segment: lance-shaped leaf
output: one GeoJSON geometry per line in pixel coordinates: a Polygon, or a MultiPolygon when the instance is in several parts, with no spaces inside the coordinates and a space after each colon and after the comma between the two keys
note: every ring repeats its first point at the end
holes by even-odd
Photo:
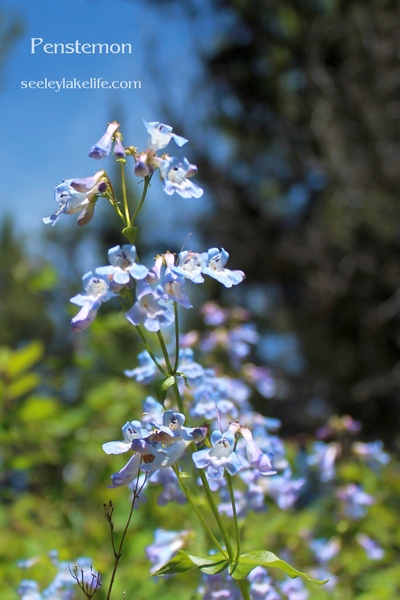
{"type": "Polygon", "coordinates": [[[156,397],[159,402],[163,407],[165,401],[168,389],[175,383],[175,376],[169,376],[164,379],[156,381],[154,386],[155,390],[156,397]]]}
{"type": "Polygon", "coordinates": [[[225,570],[228,566],[228,560],[221,552],[207,557],[192,555],[187,554],[184,550],[180,550],[177,555],[173,558],[156,572],[152,574],[156,576],[176,574],[177,573],[182,573],[196,567],[206,574],[215,574],[225,570]]]}
{"type": "Polygon", "coordinates": [[[299,576],[308,581],[321,585],[325,584],[328,580],[323,581],[314,579],[305,573],[299,571],[286,562],[280,559],[274,553],[267,551],[262,550],[245,553],[241,555],[237,563],[230,568],[230,573],[233,578],[239,580],[244,578],[257,566],[278,568],[287,574],[290,578],[295,578],[299,576]]]}

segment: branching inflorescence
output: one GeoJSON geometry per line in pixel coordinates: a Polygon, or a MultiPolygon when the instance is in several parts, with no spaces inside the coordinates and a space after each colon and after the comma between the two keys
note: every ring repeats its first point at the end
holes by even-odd
{"type": "MultiPolygon", "coordinates": [[[[227,250],[213,247],[201,252],[185,250],[176,255],[168,251],[158,255],[151,266],[138,262],[136,220],[145,201],[151,179],[158,171],[163,191],[170,196],[176,193],[185,198],[200,198],[204,191],[191,180],[198,168],[186,159],[158,153],[173,140],[179,148],[189,141],[175,134],[170,126],[156,122],[144,123],[150,137],[147,148],[140,152],[133,146],[123,147],[119,123],[113,122],[98,142],[90,149],[89,156],[99,161],[112,152],[121,166],[122,198],[117,199],[109,176],[103,168],[87,178],[64,180],[55,187],[56,211],[43,221],[54,226],[63,214],[78,214],[78,225],[87,225],[91,220],[100,197],[108,200],[123,224],[122,232],[128,243],[111,248],[108,253],[109,265],[99,267],[83,276],[84,292],[70,299],[81,308],[71,321],[73,330],[82,330],[90,326],[102,304],[116,297],[120,299],[129,325],[135,328],[146,349],[139,356],[139,366],[125,373],[143,384],[154,383],[156,399],[148,395],[143,404],[143,415],[123,425],[121,440],[104,442],[103,449],[107,455],[126,453],[130,455],[126,465],[111,476],[113,488],[127,485],[133,494],[128,521],[119,546],[115,542],[110,505],[105,512],[111,531],[115,561],[107,598],[111,598],[112,589],[134,505],[142,491],[155,482],[162,483],[164,489],[158,501],[163,504],[173,501],[190,503],[211,544],[210,553],[205,555],[190,554],[182,549],[192,538],[187,531],[173,532],[157,530],[155,542],[147,551],[153,563],[152,574],[171,574],[195,568],[201,570],[203,581],[199,590],[208,599],[211,590],[232,590],[226,597],[259,598],[258,591],[269,582],[265,567],[279,568],[290,577],[299,577],[321,583],[298,571],[269,551],[249,548],[243,553],[239,523],[249,511],[260,512],[268,490],[280,497],[283,504],[293,502],[303,483],[301,479],[293,480],[281,443],[271,432],[277,423],[252,411],[244,385],[195,362],[192,350],[182,342],[178,320],[180,307],[189,310],[192,306],[185,284],[200,284],[209,276],[228,288],[240,284],[246,275],[240,270],[231,270],[226,267],[229,256],[227,250]],[[137,206],[132,206],[126,191],[125,171],[131,164],[135,175],[143,180],[143,191],[137,206]],[[214,520],[213,526],[194,497],[201,492],[214,520]],[[167,328],[173,329],[173,344],[165,341],[162,331],[167,328]],[[153,352],[154,341],[158,343],[159,351],[153,352]]],[[[255,334],[250,328],[242,329],[231,342],[232,359],[237,363],[255,334]]],[[[81,589],[90,598],[89,589],[82,578],[81,589]]]]}

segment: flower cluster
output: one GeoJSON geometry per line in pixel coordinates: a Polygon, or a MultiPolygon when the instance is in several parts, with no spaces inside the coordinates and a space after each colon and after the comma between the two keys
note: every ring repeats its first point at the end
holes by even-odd
{"type": "Polygon", "coordinates": [[[78,314],[72,319],[72,329],[77,330],[84,329],[92,323],[101,304],[135,286],[136,300],[126,314],[128,321],[135,326],[142,324],[149,331],[156,332],[162,327],[169,326],[174,320],[174,314],[169,307],[168,302],[173,300],[185,308],[193,307],[184,289],[185,278],[200,284],[203,280],[202,273],[213,277],[228,287],[240,283],[244,278],[244,273],[238,270],[233,271],[224,267],[229,255],[224,249],[220,251],[215,248],[201,254],[190,253],[198,257],[199,267],[198,275],[194,280],[190,271],[182,267],[185,263],[181,253],[178,257],[178,266],[175,265],[175,256],[169,252],[157,257],[151,270],[136,262],[136,249],[134,245],[125,245],[111,248],[108,253],[110,265],[97,267],[94,272],[86,273],[83,278],[83,285],[86,293],[74,296],[70,301],[82,307],[78,314]]]}
{"type": "MultiPolygon", "coordinates": [[[[87,590],[91,595],[86,597],[93,597],[97,589],[101,587],[101,576],[93,570],[91,559],[85,557],[81,557],[71,564],[65,561],[58,560],[58,551],[52,551],[49,556],[52,564],[56,569],[56,573],[49,585],[40,592],[39,584],[34,579],[25,579],[21,581],[18,589],[18,593],[20,600],[73,600],[76,596],[76,583],[83,589],[87,590]]],[[[19,561],[18,566],[24,569],[30,568],[33,564],[37,563],[41,559],[38,558],[27,561],[19,561]]]]}
{"type": "MultiPolygon", "coordinates": [[[[119,130],[120,125],[115,121],[109,124],[106,132],[97,143],[92,146],[89,152],[90,157],[97,160],[106,158],[111,151],[114,142],[113,154],[117,159],[126,160],[126,156],[132,156],[134,160],[134,174],[140,178],[152,176],[158,168],[163,189],[167,195],[178,194],[184,198],[200,198],[204,191],[190,180],[199,170],[185,158],[181,160],[176,157],[165,154],[160,157],[156,152],[165,148],[172,138],[178,146],[183,146],[188,140],[171,132],[173,127],[157,122],[143,122],[150,135],[147,149],[139,153],[133,145],[125,149],[122,143],[122,135],[119,130]]],[[[85,225],[91,220],[98,197],[105,194],[108,189],[108,177],[103,169],[89,178],[64,180],[55,187],[55,200],[59,205],[57,211],[50,216],[43,219],[44,223],[54,225],[63,214],[71,214],[80,213],[78,220],[78,225],[85,225]]]]}
{"type": "Polygon", "coordinates": [[[162,413],[162,424],[135,421],[127,422],[122,428],[123,440],[103,443],[103,450],[108,454],[116,454],[127,453],[130,449],[134,453],[127,463],[119,472],[112,475],[112,487],[116,487],[131,483],[138,477],[140,470],[150,474],[160,469],[164,469],[174,465],[181,457],[189,445],[193,442],[201,444],[207,433],[207,428],[188,428],[184,426],[185,418],[183,414],[168,410],[162,413]]]}

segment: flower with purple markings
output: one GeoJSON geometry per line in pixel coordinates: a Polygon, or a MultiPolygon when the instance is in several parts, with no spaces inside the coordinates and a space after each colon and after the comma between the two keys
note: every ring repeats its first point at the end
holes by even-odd
{"type": "Polygon", "coordinates": [[[72,330],[81,330],[86,328],[92,323],[96,316],[98,309],[102,303],[107,301],[115,295],[109,286],[108,278],[104,276],[95,274],[89,272],[84,275],[82,279],[86,294],[79,294],[70,299],[70,302],[82,307],[78,314],[71,320],[72,330]]]}
{"type": "Polygon", "coordinates": [[[163,299],[164,295],[163,289],[159,287],[153,292],[151,286],[143,281],[139,281],[137,285],[137,301],[126,314],[128,321],[137,327],[141,322],[148,331],[156,332],[160,330],[160,327],[166,327],[173,323],[174,319],[174,315],[169,308],[160,304],[159,301],[163,299]]]}
{"type": "Polygon", "coordinates": [[[105,192],[107,188],[106,182],[100,180],[104,177],[105,172],[102,170],[90,177],[65,180],[55,186],[54,198],[60,207],[50,216],[42,219],[45,224],[50,224],[54,226],[63,214],[74,214],[81,213],[78,218],[78,225],[86,225],[91,219],[93,215],[95,204],[97,200],[97,195],[105,192]]]}
{"type": "Polygon", "coordinates": [[[222,248],[221,251],[217,248],[210,248],[206,255],[206,266],[203,268],[202,273],[211,277],[222,283],[225,287],[229,288],[242,282],[246,275],[240,270],[233,271],[225,268],[225,265],[230,255],[222,248]]]}
{"type": "Polygon", "coordinates": [[[159,169],[163,187],[166,194],[171,195],[175,192],[184,198],[192,198],[190,197],[200,198],[203,194],[203,189],[198,186],[188,179],[197,174],[197,167],[189,163],[189,161],[185,158],[181,161],[175,157],[167,157],[160,161],[159,169]]]}
{"type": "Polygon", "coordinates": [[[225,468],[230,475],[235,475],[242,467],[242,463],[233,449],[235,438],[233,433],[228,430],[223,434],[217,430],[212,432],[211,437],[211,441],[212,447],[201,450],[193,453],[192,457],[197,468],[205,468],[208,476],[212,479],[219,479],[223,477],[225,468]]]}
{"type": "Polygon", "coordinates": [[[140,280],[146,278],[149,272],[145,266],[141,265],[136,262],[136,249],[134,245],[125,245],[121,246],[115,246],[108,251],[108,257],[110,262],[109,266],[100,267],[96,269],[96,274],[107,275],[110,281],[110,287],[118,292],[121,287],[130,283],[131,279],[140,280]]]}
{"type": "Polygon", "coordinates": [[[172,133],[172,127],[158,122],[147,122],[143,120],[145,126],[147,130],[151,137],[148,143],[149,149],[155,152],[166,147],[172,138],[175,142],[180,147],[189,141],[187,139],[172,133]]]}
{"type": "Polygon", "coordinates": [[[106,132],[97,143],[92,146],[89,152],[89,157],[96,159],[101,159],[107,157],[110,152],[112,144],[113,137],[120,125],[115,121],[109,124],[106,132]]]}

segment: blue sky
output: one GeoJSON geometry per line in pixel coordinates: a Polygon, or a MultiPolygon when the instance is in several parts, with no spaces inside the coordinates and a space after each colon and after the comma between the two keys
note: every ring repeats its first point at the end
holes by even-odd
{"type": "MultiPolygon", "coordinates": [[[[2,8],[4,12],[19,16],[25,30],[9,53],[3,74],[0,95],[3,111],[3,141],[0,158],[2,167],[0,217],[12,214],[18,230],[30,240],[31,246],[38,245],[45,226],[40,219],[56,209],[53,197],[54,185],[62,179],[90,176],[100,165],[87,156],[88,149],[104,134],[107,122],[114,120],[116,112],[123,115],[123,132],[126,144],[145,147],[148,136],[142,122],[143,117],[149,121],[162,119],[160,105],[169,103],[185,112],[187,100],[200,74],[200,65],[196,60],[194,47],[200,38],[204,44],[207,36],[211,37],[216,23],[205,15],[200,31],[194,32],[191,25],[174,4],[167,9],[137,0],[72,0],[55,4],[53,0],[4,0],[2,8]],[[74,79],[81,80],[100,77],[107,80],[141,80],[141,90],[54,90],[21,89],[21,81],[74,79]],[[74,43],[76,39],[83,43],[132,43],[133,54],[86,55],[80,54],[47,54],[40,49],[34,54],[30,53],[32,37],[43,38],[45,43],[74,43]],[[157,69],[161,70],[163,77],[156,76],[157,69]]],[[[193,199],[190,210],[203,210],[207,202],[193,199]]],[[[187,202],[175,196],[174,203],[179,212],[187,202]]],[[[184,149],[190,160],[190,142],[184,149]]],[[[110,162],[100,166],[106,169],[111,166],[110,162]]]]}

